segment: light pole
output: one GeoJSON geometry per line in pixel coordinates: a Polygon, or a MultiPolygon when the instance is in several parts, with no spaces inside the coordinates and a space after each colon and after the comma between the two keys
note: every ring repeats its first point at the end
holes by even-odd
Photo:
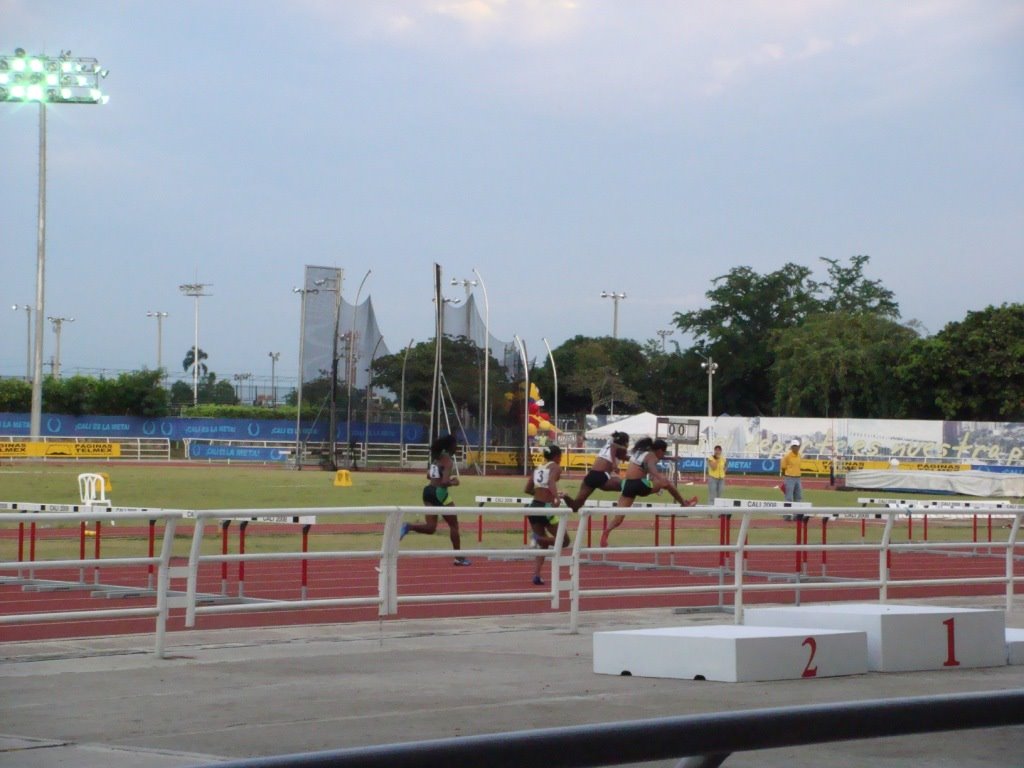
{"type": "Polygon", "coordinates": [[[361,282],[357,290],[355,303],[353,309],[353,321],[349,336],[348,353],[348,362],[346,378],[347,380],[347,410],[346,433],[346,445],[351,446],[351,423],[352,411],[351,404],[352,382],[352,375],[354,371],[354,360],[353,356],[356,336],[356,331],[355,329],[360,295],[365,283],[372,271],[368,269],[361,282]]]}
{"type": "Polygon", "coordinates": [[[602,291],[599,297],[612,299],[614,303],[613,318],[613,338],[618,338],[618,309],[619,301],[628,298],[624,292],[614,292],[602,291]]]}
{"type": "Polygon", "coordinates": [[[59,379],[61,375],[61,337],[62,325],[66,322],[70,323],[76,320],[72,317],[53,317],[51,316],[47,318],[52,324],[56,339],[55,342],[55,362],[53,370],[53,374],[54,378],[59,379]]]}
{"type": "Polygon", "coordinates": [[[26,381],[32,382],[32,305],[22,305],[14,304],[11,309],[16,311],[22,309],[26,311],[27,329],[26,364],[26,381]]]}
{"type": "Polygon", "coordinates": [[[157,322],[157,370],[162,371],[162,320],[170,315],[166,312],[158,311],[147,311],[147,317],[156,318],[157,322]]]}
{"type": "Polygon", "coordinates": [[[405,384],[406,368],[410,351],[415,339],[411,339],[406,348],[403,360],[401,375],[400,400],[400,464],[404,469],[405,463],[405,449],[404,426],[405,404],[405,384]]]}
{"type": "Polygon", "coordinates": [[[271,397],[272,407],[276,407],[277,402],[276,385],[276,363],[280,357],[280,352],[269,352],[268,355],[270,357],[272,366],[271,377],[271,397]]]}
{"type": "Polygon", "coordinates": [[[666,341],[667,337],[673,335],[674,331],[670,329],[661,329],[657,331],[657,335],[661,338],[662,353],[665,354],[666,352],[666,341]]]}
{"type": "Polygon", "coordinates": [[[30,428],[30,438],[38,439],[41,431],[43,332],[45,296],[46,188],[46,105],[63,103],[78,104],[105,104],[110,98],[101,92],[99,81],[110,73],[101,67],[95,58],[72,57],[70,51],[62,51],[59,57],[40,55],[29,56],[23,48],[17,48],[13,55],[0,55],[0,102],[37,102],[39,106],[39,156],[35,326],[35,345],[33,363],[30,428]]]}
{"type": "Polygon", "coordinates": [[[553,408],[555,429],[557,434],[558,426],[558,378],[556,365],[552,350],[547,338],[542,338],[547,350],[552,369],[553,379],[553,392],[554,404],[553,408]]]}
{"type": "Polygon", "coordinates": [[[296,443],[295,464],[296,470],[301,470],[301,423],[302,391],[304,375],[304,344],[306,313],[306,294],[319,294],[319,288],[302,288],[294,287],[292,292],[300,295],[300,329],[298,379],[296,395],[296,443]]]}
{"type": "Polygon", "coordinates": [[[204,291],[213,284],[192,283],[179,285],[179,290],[185,295],[194,298],[194,335],[193,358],[193,405],[198,405],[198,375],[200,362],[199,357],[199,298],[212,295],[204,291]]]}
{"type": "Polygon", "coordinates": [[[719,368],[719,364],[713,361],[712,356],[705,356],[698,352],[697,354],[701,356],[704,360],[701,364],[701,368],[707,372],[708,380],[708,416],[713,418],[713,377],[719,368]]]}
{"type": "Polygon", "coordinates": [[[473,268],[473,272],[476,276],[477,280],[451,278],[451,286],[461,285],[465,288],[467,301],[473,287],[480,286],[483,292],[485,308],[484,322],[485,326],[484,355],[483,382],[483,390],[481,400],[481,473],[486,476],[488,438],[489,378],[489,302],[486,286],[478,270],[473,268]]]}
{"type": "Polygon", "coordinates": [[[523,421],[524,437],[523,447],[524,463],[524,475],[529,475],[531,471],[529,459],[529,434],[528,430],[529,422],[529,395],[530,391],[529,380],[529,368],[527,354],[525,344],[517,335],[513,335],[513,340],[519,351],[524,368],[524,387],[523,391],[524,407],[523,421]]]}
{"type": "Polygon", "coordinates": [[[383,336],[380,336],[377,341],[372,352],[367,370],[368,372],[368,377],[366,393],[365,420],[363,445],[364,465],[368,463],[365,459],[368,455],[368,444],[370,417],[370,410],[372,379],[372,364],[380,345],[383,340],[383,336]]]}

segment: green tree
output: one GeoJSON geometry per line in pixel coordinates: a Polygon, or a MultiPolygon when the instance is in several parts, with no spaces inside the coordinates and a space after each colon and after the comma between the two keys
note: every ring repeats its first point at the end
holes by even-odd
{"type": "MultiPolygon", "coordinates": [[[[376,393],[383,388],[390,390],[396,397],[401,394],[403,361],[405,363],[405,409],[412,411],[430,411],[436,343],[431,339],[414,345],[409,349],[407,362],[405,350],[375,359],[373,365],[373,386],[376,393]]],[[[444,336],[442,344],[442,367],[447,387],[445,391],[446,399],[449,390],[459,409],[463,408],[479,418],[482,401],[484,350],[468,338],[444,336]]],[[[507,371],[491,354],[488,375],[489,400],[497,413],[501,410],[500,404],[509,387],[507,371]]]]}
{"type": "Polygon", "coordinates": [[[189,347],[183,361],[183,370],[187,372],[192,369],[198,356],[198,374],[200,378],[206,376],[208,372],[208,367],[203,361],[208,359],[208,354],[199,347],[197,356],[195,347],[189,347]]]}
{"type": "Polygon", "coordinates": [[[907,397],[901,416],[909,418],[938,418],[954,420],[987,420],[1024,421],[1024,304],[1014,303],[968,313],[963,321],[950,323],[934,336],[916,341],[906,363],[898,372],[899,384],[907,397]]]}
{"type": "MultiPolygon", "coordinates": [[[[596,337],[575,336],[552,351],[559,377],[559,415],[570,413],[583,414],[614,409],[620,412],[635,412],[642,400],[636,386],[643,385],[647,367],[647,360],[640,344],[633,340],[596,337]]],[[[538,386],[549,408],[552,403],[553,377],[549,360],[545,359],[544,363],[531,378],[538,386]]]]}
{"type": "Polygon", "coordinates": [[[820,260],[827,264],[828,277],[823,283],[812,282],[814,292],[820,295],[820,312],[867,313],[894,320],[900,317],[899,308],[893,292],[883,286],[880,281],[867,279],[864,275],[864,268],[870,261],[869,255],[856,255],[851,258],[851,265],[844,267],[836,260],[824,257],[820,260]]]}
{"type": "Polygon", "coordinates": [[[917,336],[913,330],[881,315],[868,312],[836,311],[809,316],[800,326],[780,335],[773,350],[775,361],[772,367],[772,377],[775,387],[775,413],[788,416],[827,416],[849,418],[894,418],[902,407],[902,390],[893,377],[893,372],[902,364],[917,336]]]}
{"type": "Polygon", "coordinates": [[[44,379],[42,390],[42,410],[46,412],[78,416],[90,413],[96,384],[96,380],[90,377],[78,375],[66,378],[56,378],[50,375],[44,379]]]}
{"type": "Polygon", "coordinates": [[[91,406],[91,413],[145,417],[159,417],[168,415],[169,394],[162,384],[162,370],[144,370],[120,374],[116,379],[99,378],[95,384],[91,406]]]}
{"type": "Polygon", "coordinates": [[[809,268],[788,263],[778,270],[761,276],[749,267],[738,267],[713,280],[713,287],[705,294],[711,304],[707,308],[674,314],[674,323],[684,333],[692,334],[699,352],[721,362],[715,381],[715,404],[718,412],[752,415],[770,413],[774,403],[771,381],[767,373],[774,361],[772,349],[776,334],[798,326],[807,316],[820,308],[809,268]]]}
{"type": "Polygon", "coordinates": [[[31,407],[31,384],[21,379],[0,379],[0,412],[21,413],[28,412],[31,407]]]}

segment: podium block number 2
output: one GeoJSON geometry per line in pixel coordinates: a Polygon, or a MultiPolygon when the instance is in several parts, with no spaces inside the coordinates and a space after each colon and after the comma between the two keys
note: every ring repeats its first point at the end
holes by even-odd
{"type": "Polygon", "coordinates": [[[949,618],[941,623],[946,626],[947,652],[947,657],[943,664],[944,667],[953,667],[961,665],[956,657],[955,638],[955,618],[949,618]]]}
{"type": "Polygon", "coordinates": [[[808,646],[810,651],[808,660],[802,674],[802,678],[817,677],[818,667],[812,665],[816,652],[817,643],[813,637],[808,637],[802,642],[802,646],[808,646]]]}

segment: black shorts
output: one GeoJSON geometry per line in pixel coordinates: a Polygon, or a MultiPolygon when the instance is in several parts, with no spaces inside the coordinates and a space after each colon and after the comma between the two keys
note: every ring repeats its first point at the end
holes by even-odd
{"type": "MultiPolygon", "coordinates": [[[[527,518],[530,523],[533,524],[546,526],[551,523],[551,518],[547,515],[528,515],[527,518]]],[[[533,500],[527,508],[549,508],[549,504],[545,502],[533,500]]]]}
{"type": "Polygon", "coordinates": [[[448,492],[446,487],[429,485],[423,488],[422,499],[425,505],[430,506],[445,506],[448,499],[448,492]]]}
{"type": "Polygon", "coordinates": [[[649,495],[653,492],[653,488],[643,479],[631,479],[623,481],[621,495],[628,498],[644,497],[649,495]]]}
{"type": "Polygon", "coordinates": [[[610,473],[600,471],[590,470],[584,478],[583,480],[583,484],[595,490],[601,490],[605,484],[610,478],[610,473]]]}

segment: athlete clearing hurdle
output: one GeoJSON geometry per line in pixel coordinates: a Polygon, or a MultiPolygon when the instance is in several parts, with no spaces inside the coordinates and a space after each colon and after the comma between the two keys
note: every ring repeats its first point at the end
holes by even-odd
{"type": "MultiPolygon", "coordinates": [[[[648,437],[637,441],[630,456],[625,477],[622,483],[622,492],[615,506],[622,507],[631,507],[637,497],[643,497],[666,489],[680,505],[686,507],[695,506],[699,499],[695,496],[688,500],[683,499],[674,483],[658,469],[658,462],[662,460],[668,447],[666,441],[661,439],[653,440],[648,437]]],[[[625,515],[616,515],[602,534],[600,541],[600,547],[607,547],[609,534],[624,522],[625,515]]]]}
{"type": "Polygon", "coordinates": [[[621,479],[617,473],[619,464],[628,457],[629,434],[623,432],[615,431],[607,443],[600,451],[587,474],[582,480],[575,499],[566,494],[562,494],[562,499],[575,513],[581,508],[592,493],[596,490],[611,492],[618,492],[621,487],[621,479]]]}

